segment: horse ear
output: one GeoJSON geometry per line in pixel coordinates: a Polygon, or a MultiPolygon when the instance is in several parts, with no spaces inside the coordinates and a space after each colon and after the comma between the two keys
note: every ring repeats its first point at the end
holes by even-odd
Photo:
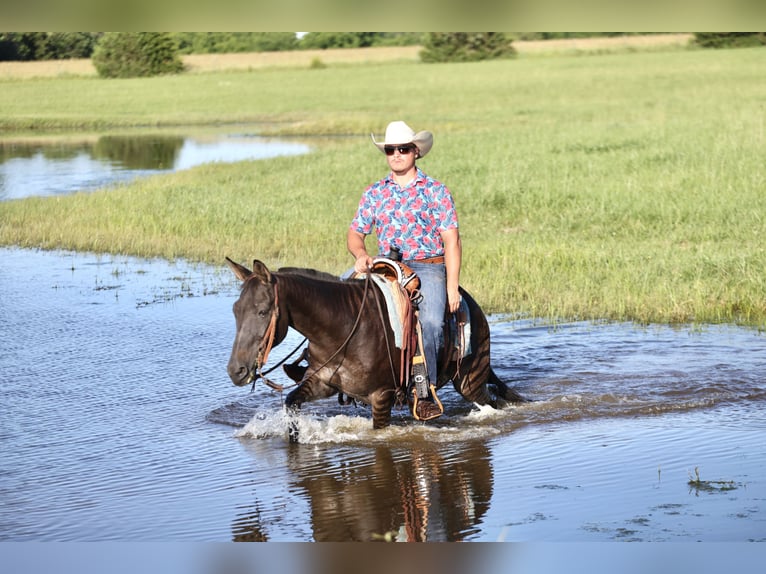
{"type": "Polygon", "coordinates": [[[252,274],[264,283],[269,283],[273,280],[270,272],[264,263],[258,260],[253,260],[253,270],[252,274]]]}
{"type": "Polygon", "coordinates": [[[228,265],[232,270],[237,278],[244,282],[252,273],[249,269],[231,260],[230,258],[226,257],[226,261],[228,265]]]}

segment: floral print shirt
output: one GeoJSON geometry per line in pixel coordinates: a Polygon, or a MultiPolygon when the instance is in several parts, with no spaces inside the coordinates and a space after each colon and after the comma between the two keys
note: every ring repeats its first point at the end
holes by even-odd
{"type": "Polygon", "coordinates": [[[400,249],[403,260],[415,260],[444,255],[444,247],[441,235],[442,231],[458,228],[458,221],[453,198],[447,187],[440,182],[428,176],[417,167],[416,177],[403,188],[396,183],[392,173],[365,189],[359,203],[358,209],[351,225],[352,229],[365,235],[371,233],[374,227],[377,235],[379,255],[387,255],[393,245],[400,249]]]}

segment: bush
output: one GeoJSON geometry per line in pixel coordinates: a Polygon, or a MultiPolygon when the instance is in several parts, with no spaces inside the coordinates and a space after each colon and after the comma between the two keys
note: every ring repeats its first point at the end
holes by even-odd
{"type": "Polygon", "coordinates": [[[309,68],[312,69],[323,69],[327,67],[327,66],[320,58],[316,57],[315,57],[311,60],[309,68]]]}
{"type": "Polygon", "coordinates": [[[436,32],[438,33],[428,33],[425,38],[424,48],[420,53],[421,61],[426,62],[468,62],[489,59],[506,58],[515,56],[515,50],[512,45],[512,40],[508,38],[501,32],[457,33],[436,32]]]}
{"type": "Polygon", "coordinates": [[[749,32],[745,33],[695,33],[694,43],[704,48],[724,48],[747,47],[761,46],[766,45],[766,33],[762,32],[749,32]]]}
{"type": "Polygon", "coordinates": [[[178,48],[172,36],[167,33],[139,32],[111,32],[103,35],[97,44],[92,59],[95,67],[100,76],[110,78],[117,78],[140,77],[177,73],[183,71],[183,65],[178,54],[178,48]]]}

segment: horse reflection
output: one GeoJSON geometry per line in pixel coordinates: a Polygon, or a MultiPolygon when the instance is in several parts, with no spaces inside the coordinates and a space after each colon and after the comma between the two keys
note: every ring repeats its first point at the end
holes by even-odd
{"type": "MultiPolygon", "coordinates": [[[[461,541],[479,531],[478,523],[489,507],[493,489],[493,476],[489,452],[485,444],[418,445],[395,448],[383,445],[375,447],[367,458],[347,461],[336,453],[298,447],[289,453],[288,466],[295,477],[294,486],[306,493],[310,506],[310,520],[314,541],[331,542],[356,541],[461,541]]],[[[266,540],[267,525],[251,520],[259,514],[251,510],[248,517],[237,519],[234,540],[266,540]]]]}

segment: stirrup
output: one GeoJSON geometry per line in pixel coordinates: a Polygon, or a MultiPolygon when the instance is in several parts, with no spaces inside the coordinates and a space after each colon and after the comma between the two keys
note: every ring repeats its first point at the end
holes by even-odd
{"type": "Polygon", "coordinates": [[[412,410],[413,416],[416,420],[423,421],[432,420],[441,416],[444,412],[444,408],[436,393],[435,385],[430,384],[430,395],[433,397],[434,401],[423,400],[419,399],[416,388],[413,387],[412,391],[413,399],[412,410]],[[420,415],[418,413],[418,406],[421,402],[425,405],[433,405],[434,408],[420,415]]]}

